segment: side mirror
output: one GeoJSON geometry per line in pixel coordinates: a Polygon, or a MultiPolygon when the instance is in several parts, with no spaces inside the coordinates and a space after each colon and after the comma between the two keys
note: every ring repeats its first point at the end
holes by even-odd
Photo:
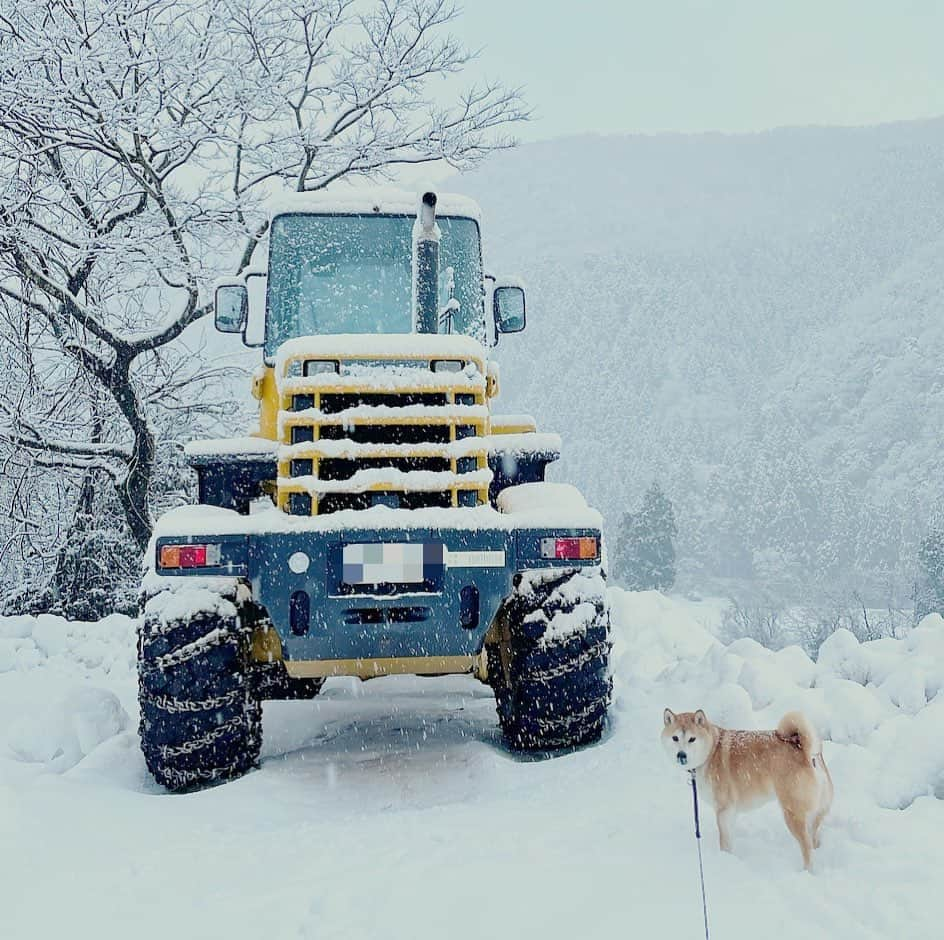
{"type": "Polygon", "coordinates": [[[258,348],[264,346],[266,329],[266,286],[267,272],[263,269],[247,269],[243,275],[246,285],[248,309],[242,332],[244,345],[250,348],[258,348]]]}
{"type": "Polygon", "coordinates": [[[518,333],[526,328],[526,305],[524,289],[520,286],[504,285],[495,286],[493,294],[493,312],[497,333],[518,333]]]}
{"type": "Polygon", "coordinates": [[[248,310],[248,294],[246,286],[242,283],[227,283],[216,286],[214,301],[214,316],[215,328],[219,331],[225,333],[241,333],[245,326],[248,310]]]}

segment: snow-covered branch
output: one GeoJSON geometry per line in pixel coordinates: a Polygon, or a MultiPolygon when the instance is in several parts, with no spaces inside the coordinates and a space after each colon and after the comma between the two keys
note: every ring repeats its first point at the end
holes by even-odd
{"type": "Polygon", "coordinates": [[[167,439],[161,413],[220,414],[213,395],[187,395],[209,372],[194,355],[177,350],[188,328],[211,312],[211,282],[246,269],[267,232],[266,200],[283,190],[319,190],[348,178],[381,176],[397,165],[444,161],[462,168],[513,142],[509,129],[528,115],[517,91],[489,83],[460,93],[452,106],[431,92],[462,72],[473,56],[450,31],[459,14],[451,0],[22,0],[0,5],[0,302],[23,395],[3,395],[22,411],[0,431],[0,454],[23,452],[83,475],[107,473],[137,545],[147,544],[157,462],[167,439]]]}

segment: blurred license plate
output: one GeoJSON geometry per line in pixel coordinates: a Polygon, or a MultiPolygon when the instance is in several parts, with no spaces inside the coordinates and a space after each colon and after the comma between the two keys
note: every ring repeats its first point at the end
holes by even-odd
{"type": "Polygon", "coordinates": [[[408,584],[421,583],[428,578],[427,566],[443,565],[443,546],[439,544],[411,543],[375,543],[344,545],[342,560],[342,582],[349,584],[408,584]]]}

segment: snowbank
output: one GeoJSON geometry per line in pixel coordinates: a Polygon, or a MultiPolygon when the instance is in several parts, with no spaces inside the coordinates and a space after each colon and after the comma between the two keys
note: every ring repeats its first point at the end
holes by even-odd
{"type": "Polygon", "coordinates": [[[132,721],[113,690],[101,687],[106,684],[133,690],[136,658],[136,621],[117,613],[96,622],[78,622],[51,615],[0,617],[0,682],[11,703],[0,711],[0,754],[5,750],[18,762],[38,764],[57,774],[73,768],[105,742],[130,728],[132,721]]]}
{"type": "Polygon", "coordinates": [[[44,764],[51,772],[62,773],[74,767],[100,745],[129,728],[131,721],[115,694],[107,690],[91,686],[77,688],[39,711],[25,714],[8,732],[7,745],[20,761],[44,764]]]}
{"type": "Polygon", "coordinates": [[[610,593],[615,631],[614,666],[617,682],[625,688],[644,682],[657,682],[677,697],[676,707],[687,710],[702,707],[721,725],[771,729],[785,712],[798,708],[808,715],[828,745],[852,745],[864,749],[875,772],[868,775],[876,802],[883,807],[901,810],[925,794],[944,798],[944,750],[937,741],[944,716],[944,619],[934,613],[903,638],[860,643],[851,632],[841,629],[825,640],[814,663],[800,647],[792,646],[773,652],[747,637],[724,646],[692,615],[689,605],[654,592],[632,593],[613,588],[610,593]]]}
{"type": "MultiPolygon", "coordinates": [[[[938,745],[939,729],[944,721],[944,617],[932,614],[902,638],[860,643],[849,631],[839,630],[824,643],[815,662],[795,645],[773,652],[747,638],[723,645],[712,632],[720,616],[710,603],[698,605],[652,592],[633,593],[611,588],[616,711],[626,710],[633,689],[654,689],[666,705],[681,709],[705,708],[711,718],[730,727],[770,728],[790,709],[802,709],[816,725],[828,748],[847,747],[867,771],[870,792],[880,807],[905,809],[922,796],[944,797],[944,749],[938,745]]],[[[127,727],[127,716],[115,698],[96,685],[109,682],[132,687],[135,675],[135,620],[116,614],[95,623],[70,622],[56,616],[0,618],[0,674],[48,674],[96,684],[77,693],[70,687],[29,714],[9,723],[7,745],[21,760],[35,761],[60,771],[78,762],[98,744],[127,727]]],[[[184,591],[163,592],[149,602],[149,611],[167,620],[197,610],[233,611],[231,602],[186,582],[184,591]]],[[[544,486],[533,489],[556,493],[563,504],[571,497],[567,488],[544,486]]],[[[525,509],[532,491],[520,486],[515,510],[525,509]]],[[[564,615],[553,626],[555,636],[572,628],[564,615]]]]}
{"type": "Polygon", "coordinates": [[[0,617],[0,674],[46,667],[74,675],[88,675],[93,672],[105,675],[116,674],[124,678],[133,670],[135,659],[135,621],[123,615],[115,614],[93,623],[68,621],[61,617],[51,615],[10,617],[0,617]]]}
{"type": "Polygon", "coordinates": [[[638,678],[655,679],[668,668],[677,664],[698,660],[720,645],[707,629],[676,602],[655,591],[631,592],[611,588],[610,597],[614,637],[613,659],[615,676],[631,682],[638,678]]]}
{"type": "Polygon", "coordinates": [[[936,891],[944,861],[944,751],[937,745],[944,711],[941,688],[944,621],[931,617],[901,640],[862,644],[840,634],[814,663],[796,647],[772,653],[748,639],[725,645],[715,638],[721,605],[611,589],[616,693],[612,725],[601,744],[550,760],[514,759],[497,739],[494,698],[470,677],[331,680],[315,701],[267,703],[262,767],[239,781],[185,797],[167,796],[151,781],[136,743],[135,622],[121,616],[86,625],[55,618],[0,618],[0,638],[7,671],[0,673],[0,874],[10,900],[4,907],[5,936],[67,936],[76,923],[93,924],[96,937],[164,940],[169,922],[191,937],[373,937],[481,940],[481,919],[455,917],[467,905],[470,871],[488,872],[489,908],[510,936],[614,936],[627,926],[664,940],[696,937],[702,925],[686,775],[665,759],[659,740],[663,707],[703,708],[728,727],[772,727],[788,707],[803,707],[821,730],[837,796],[811,876],[801,873],[799,852],[773,805],[738,821],[733,856],[719,853],[713,813],[703,816],[705,865],[714,931],[733,940],[755,938],[758,923],[775,923],[783,940],[931,937],[941,933],[936,891]],[[423,904],[423,919],[403,921],[404,903],[416,898],[423,904]],[[291,871],[291,879],[259,879],[259,871],[291,871]],[[315,851],[310,833],[319,845],[346,845],[344,853],[315,851]],[[362,885],[371,885],[371,904],[362,904],[362,885]],[[207,894],[207,870],[218,887],[207,894]]]}

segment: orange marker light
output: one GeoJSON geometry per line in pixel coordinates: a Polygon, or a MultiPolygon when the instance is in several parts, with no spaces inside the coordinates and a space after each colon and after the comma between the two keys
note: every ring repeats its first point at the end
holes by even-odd
{"type": "Polygon", "coordinates": [[[589,558],[596,558],[597,554],[597,539],[594,537],[584,537],[579,539],[580,545],[580,556],[582,559],[589,558]]]}

